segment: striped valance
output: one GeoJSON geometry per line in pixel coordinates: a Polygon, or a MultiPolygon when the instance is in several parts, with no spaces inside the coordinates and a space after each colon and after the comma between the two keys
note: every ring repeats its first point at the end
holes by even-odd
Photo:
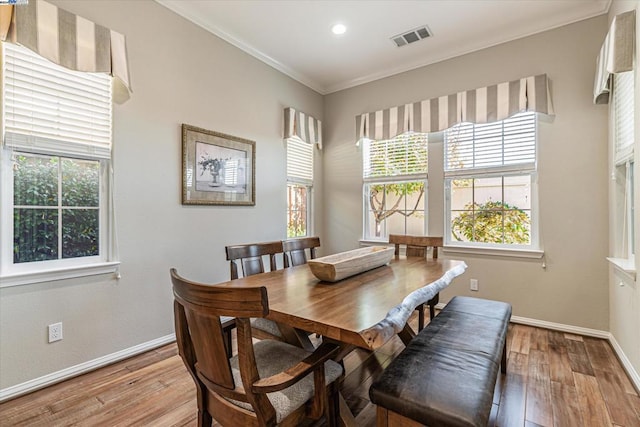
{"type": "Polygon", "coordinates": [[[316,143],[321,150],[322,146],[322,122],[318,119],[289,107],[284,109],[284,138],[298,137],[302,140],[311,144],[316,143]]]}
{"type": "Polygon", "coordinates": [[[356,117],[356,130],[358,140],[365,138],[377,140],[388,139],[409,131],[426,133],[442,131],[462,122],[483,123],[503,120],[519,112],[526,111],[538,112],[549,115],[554,114],[549,91],[547,75],[543,74],[454,94],[412,103],[360,115],[356,117]]]}
{"type": "Polygon", "coordinates": [[[611,74],[631,71],[633,68],[633,63],[635,47],[635,9],[618,15],[613,18],[610,29],[606,36],[597,59],[597,66],[594,87],[594,104],[607,104],[609,101],[611,74]]]}
{"type": "Polygon", "coordinates": [[[125,40],[123,35],[59,8],[42,0],[32,0],[24,4],[0,6],[0,38],[3,42],[8,40],[26,47],[53,62],[69,69],[86,72],[103,72],[114,76],[113,99],[117,102],[124,102],[130,97],[131,88],[126,51],[125,40]]]}

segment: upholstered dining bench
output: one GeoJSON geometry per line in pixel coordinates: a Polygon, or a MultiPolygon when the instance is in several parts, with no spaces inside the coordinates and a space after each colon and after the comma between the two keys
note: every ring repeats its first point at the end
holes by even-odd
{"type": "Polygon", "coordinates": [[[416,426],[420,425],[465,427],[472,426],[487,426],[499,367],[506,373],[506,342],[508,323],[511,316],[511,305],[502,302],[459,296],[453,298],[437,316],[416,336],[373,384],[370,389],[370,400],[377,405],[377,426],[416,426]]]}

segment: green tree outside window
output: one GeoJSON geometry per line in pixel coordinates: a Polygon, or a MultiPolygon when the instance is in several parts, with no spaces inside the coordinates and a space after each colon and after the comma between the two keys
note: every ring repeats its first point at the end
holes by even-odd
{"type": "Polygon", "coordinates": [[[98,161],[82,160],[51,156],[45,156],[16,153],[13,157],[14,191],[14,263],[20,263],[99,255],[99,202],[100,166],[98,161]]]}

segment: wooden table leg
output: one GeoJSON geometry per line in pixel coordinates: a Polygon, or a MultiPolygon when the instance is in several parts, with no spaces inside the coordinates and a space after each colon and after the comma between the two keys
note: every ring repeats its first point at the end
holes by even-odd
{"type": "MultiPolygon", "coordinates": [[[[355,427],[356,425],[355,418],[347,404],[341,392],[339,392],[338,399],[339,399],[340,425],[344,427],[355,427]]],[[[332,359],[340,363],[344,369],[343,358],[358,347],[325,337],[323,337],[323,342],[329,342],[337,344],[341,347],[332,359]]]]}
{"type": "Polygon", "coordinates": [[[344,343],[339,341],[324,337],[323,338],[323,342],[327,342],[336,344],[340,346],[340,348],[333,358],[331,359],[342,364],[343,359],[350,353],[356,349],[357,347],[353,345],[344,343]]]}
{"type": "Polygon", "coordinates": [[[290,344],[300,347],[308,351],[314,352],[315,348],[310,340],[307,332],[290,326],[282,323],[277,323],[279,329],[285,341],[290,344]]]}
{"type": "Polygon", "coordinates": [[[345,400],[341,393],[339,393],[339,397],[340,419],[340,425],[344,427],[355,427],[356,425],[355,418],[352,413],[345,400]]]}

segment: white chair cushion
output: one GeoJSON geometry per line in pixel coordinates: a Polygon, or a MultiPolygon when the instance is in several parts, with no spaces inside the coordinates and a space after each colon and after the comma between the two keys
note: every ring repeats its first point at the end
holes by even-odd
{"type": "MultiPolygon", "coordinates": [[[[283,371],[293,366],[312,353],[289,344],[272,340],[260,340],[254,344],[254,350],[258,371],[261,378],[265,378],[283,371]]],[[[268,398],[274,407],[277,415],[277,422],[279,423],[290,414],[307,402],[314,395],[314,383],[313,374],[311,373],[303,379],[291,386],[281,391],[267,394],[268,398]]],[[[325,363],[325,374],[326,384],[330,384],[341,376],[343,370],[339,364],[330,360],[325,363]]],[[[238,391],[244,391],[238,364],[238,355],[230,359],[233,378],[238,391]]],[[[253,411],[251,404],[228,399],[231,402],[245,409],[253,411]]]]}

